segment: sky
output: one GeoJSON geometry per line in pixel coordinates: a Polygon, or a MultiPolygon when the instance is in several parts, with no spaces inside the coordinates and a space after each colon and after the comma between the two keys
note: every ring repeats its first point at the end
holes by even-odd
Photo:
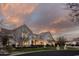
{"type": "Polygon", "coordinates": [[[0,26],[5,28],[12,29],[16,28],[22,25],[22,24],[26,24],[34,33],[49,32],[54,33],[58,33],[66,31],[69,31],[67,30],[75,27],[79,25],[77,24],[75,24],[69,20],[69,15],[70,11],[65,7],[67,7],[65,3],[39,3],[35,4],[37,3],[33,4],[33,3],[31,4],[27,3],[23,4],[25,3],[21,4],[19,3],[15,4],[14,2],[14,4],[11,3],[7,4],[0,4],[0,26]]]}

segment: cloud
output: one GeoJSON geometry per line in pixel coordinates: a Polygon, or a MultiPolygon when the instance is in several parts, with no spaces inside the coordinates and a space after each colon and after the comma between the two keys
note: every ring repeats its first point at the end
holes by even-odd
{"type": "Polygon", "coordinates": [[[35,9],[35,11],[33,11],[33,13],[31,14],[30,19],[32,20],[29,22],[29,25],[30,27],[35,32],[49,31],[53,33],[59,32],[63,30],[63,26],[60,24],[63,22],[65,23],[65,21],[67,22],[68,20],[67,20],[67,16],[68,14],[67,11],[64,9],[65,7],[64,4],[40,4],[38,5],[38,8],[35,9]],[[32,27],[34,27],[33,29],[32,27]],[[64,8],[63,7],[64,7],[64,8]],[[61,27],[62,27],[62,28],[61,27]]]}
{"type": "Polygon", "coordinates": [[[65,31],[69,31],[66,29],[71,28],[76,26],[79,24],[75,24],[69,19],[69,15],[70,11],[66,9],[65,10],[66,6],[65,4],[40,4],[39,3],[38,8],[35,9],[35,12],[34,10],[30,17],[31,20],[28,25],[29,25],[32,30],[37,33],[41,32],[45,31],[43,32],[49,31],[53,33],[57,33],[65,31]]]}
{"type": "Polygon", "coordinates": [[[16,25],[16,27],[22,25],[25,20],[26,20],[28,19],[24,19],[24,17],[31,14],[37,5],[38,4],[0,4],[0,7],[1,11],[0,11],[3,17],[3,21],[4,19],[3,24],[5,24],[6,23],[10,25],[16,25]]]}
{"type": "Polygon", "coordinates": [[[33,11],[36,6],[36,4],[1,4],[1,8],[2,12],[5,16],[12,14],[18,14],[16,15],[23,14],[27,14],[25,13],[29,14],[33,11]]]}
{"type": "Polygon", "coordinates": [[[63,8],[67,7],[64,5],[66,4],[58,3],[52,3],[48,4],[50,3],[42,4],[44,3],[38,4],[27,4],[29,3],[23,4],[18,3],[16,4],[0,4],[0,19],[3,19],[3,24],[6,24],[2,27],[7,26],[10,28],[12,27],[12,28],[16,26],[17,27],[25,23],[34,33],[46,32],[47,31],[54,33],[58,33],[64,31],[69,31],[66,29],[71,28],[74,26],[78,26],[77,25],[71,22],[68,18],[69,11],[63,8]]]}

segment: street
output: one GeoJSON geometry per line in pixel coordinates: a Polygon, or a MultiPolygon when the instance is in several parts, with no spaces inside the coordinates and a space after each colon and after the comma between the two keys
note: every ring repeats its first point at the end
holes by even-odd
{"type": "Polygon", "coordinates": [[[18,55],[19,56],[78,56],[79,55],[79,51],[46,51],[42,52],[38,52],[26,54],[18,55]]]}

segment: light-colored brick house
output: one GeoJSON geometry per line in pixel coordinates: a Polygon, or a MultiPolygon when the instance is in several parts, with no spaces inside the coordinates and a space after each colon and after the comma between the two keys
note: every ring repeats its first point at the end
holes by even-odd
{"type": "Polygon", "coordinates": [[[18,47],[23,47],[26,42],[24,43],[25,40],[29,40],[29,35],[33,33],[32,32],[25,24],[17,28],[12,30],[3,28],[1,28],[1,34],[0,32],[1,36],[7,35],[10,36],[12,36],[12,38],[9,38],[10,44],[10,45],[14,44],[18,46],[16,47],[20,46],[18,47]]]}
{"type": "Polygon", "coordinates": [[[32,45],[45,45],[50,44],[48,45],[53,45],[54,41],[54,38],[53,40],[52,36],[50,32],[45,32],[38,34],[34,34],[25,24],[17,28],[12,30],[3,28],[1,28],[1,36],[4,35],[2,36],[7,35],[12,37],[13,38],[9,38],[9,43],[10,41],[9,45],[14,45],[14,43],[16,47],[28,47],[32,45]],[[2,35],[2,33],[3,33],[3,34],[2,35]]]}

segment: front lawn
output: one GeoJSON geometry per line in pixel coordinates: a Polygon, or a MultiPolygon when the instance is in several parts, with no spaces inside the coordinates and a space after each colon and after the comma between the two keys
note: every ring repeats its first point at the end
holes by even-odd
{"type": "Polygon", "coordinates": [[[63,46],[59,48],[61,49],[60,50],[56,50],[56,47],[49,47],[43,48],[45,47],[35,48],[16,48],[13,50],[11,51],[14,52],[23,52],[36,51],[46,50],[49,51],[79,51],[79,49],[77,48],[67,48],[67,50],[64,50],[63,46]]]}
{"type": "Polygon", "coordinates": [[[17,48],[14,50],[12,51],[18,51],[22,52],[33,51],[45,50],[57,50],[53,47],[49,47],[45,48],[41,47],[42,48],[17,48]]]}

